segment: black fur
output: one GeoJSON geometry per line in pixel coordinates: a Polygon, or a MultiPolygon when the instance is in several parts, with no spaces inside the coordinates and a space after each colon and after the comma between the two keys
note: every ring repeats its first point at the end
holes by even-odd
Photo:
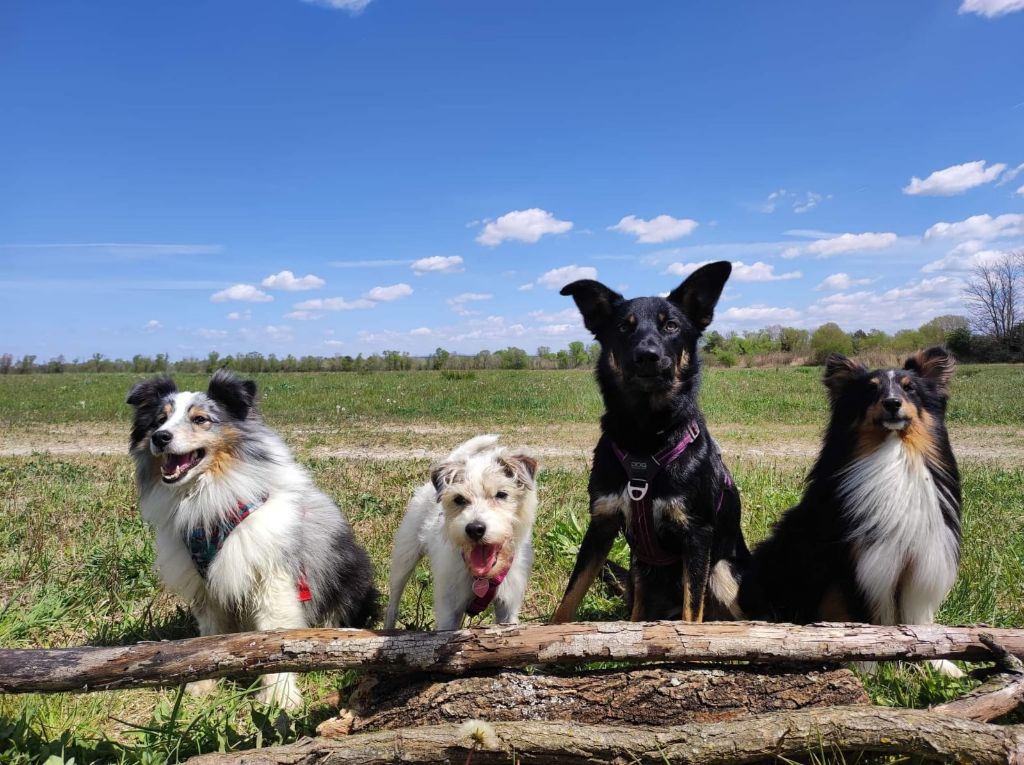
{"type": "Polygon", "coordinates": [[[256,405],[257,386],[253,380],[243,380],[231,372],[225,369],[219,369],[212,376],[208,386],[207,394],[210,398],[224,406],[234,419],[245,420],[256,405]]]}
{"type": "Polygon", "coordinates": [[[169,377],[159,376],[134,384],[125,402],[135,408],[131,437],[130,449],[134,449],[157,425],[156,421],[163,401],[178,391],[175,382],[169,377]]]}
{"type": "Polygon", "coordinates": [[[581,280],[565,286],[561,292],[574,298],[586,326],[600,342],[602,350],[596,374],[605,405],[601,437],[595,449],[589,484],[591,517],[566,594],[555,620],[570,619],[581,594],[603,563],[618,531],[626,530],[627,540],[634,544],[621,516],[594,513],[597,499],[623,493],[627,477],[612,448],[612,443],[631,455],[650,456],[680,441],[692,421],[700,427],[700,435],[684,453],[658,473],[649,489],[656,499],[676,498],[685,510],[685,524],[664,517],[655,532],[663,550],[682,553],[682,563],[663,566],[646,565],[634,553],[631,568],[631,598],[642,598],[632,615],[640,619],[700,618],[710,570],[722,559],[743,565],[748,554],[740,527],[740,501],[698,406],[699,375],[698,340],[709,322],[732,267],[728,262],[716,262],[700,268],[666,298],[644,297],[630,300],[594,280],[581,280]],[[683,615],[684,579],[690,583],[693,612],[683,615]]]}
{"type": "Polygon", "coordinates": [[[908,379],[909,387],[891,391],[871,379],[886,381],[889,370],[869,370],[856,362],[834,353],[827,361],[823,381],[829,392],[831,415],[818,459],[807,477],[803,496],[799,504],[787,511],[775,525],[768,538],[754,548],[749,568],[742,574],[739,603],[746,618],[801,623],[829,620],[875,621],[856,581],[857,548],[849,541],[851,526],[838,491],[841,473],[855,457],[859,438],[879,424],[871,422],[872,407],[892,393],[917,413],[925,412],[930,416],[935,458],[926,462],[934,483],[952,499],[951,506],[942,505],[943,520],[960,543],[960,488],[958,471],[944,422],[948,396],[948,380],[953,368],[953,359],[943,348],[932,348],[911,356],[896,374],[908,379]]]}

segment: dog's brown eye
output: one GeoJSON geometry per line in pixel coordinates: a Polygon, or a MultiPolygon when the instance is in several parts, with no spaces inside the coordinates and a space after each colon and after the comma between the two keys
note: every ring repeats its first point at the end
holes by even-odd
{"type": "Polygon", "coordinates": [[[632,330],[632,326],[629,322],[624,322],[619,324],[618,328],[621,333],[625,334],[629,334],[632,330]]]}
{"type": "Polygon", "coordinates": [[[456,495],[452,500],[454,504],[461,507],[466,505],[468,503],[466,498],[461,495],[456,495]]]}
{"type": "Polygon", "coordinates": [[[201,425],[209,422],[208,418],[202,415],[198,415],[192,418],[192,422],[197,425],[201,425]]]}
{"type": "Polygon", "coordinates": [[[507,498],[508,494],[504,491],[500,491],[495,494],[495,498],[499,500],[503,500],[507,498]]]}
{"type": "Polygon", "coordinates": [[[912,385],[909,379],[905,379],[901,381],[901,386],[903,390],[908,391],[912,389],[912,385]]]}
{"type": "Polygon", "coordinates": [[[675,332],[679,330],[679,324],[673,320],[669,320],[663,325],[663,329],[667,332],[675,332]]]}
{"type": "Polygon", "coordinates": [[[158,416],[156,421],[158,425],[163,425],[167,420],[167,416],[164,414],[162,414],[158,416]]]}

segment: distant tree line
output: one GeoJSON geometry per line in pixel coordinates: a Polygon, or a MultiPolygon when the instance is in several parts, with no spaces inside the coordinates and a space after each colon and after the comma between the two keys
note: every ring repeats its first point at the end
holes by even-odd
{"type": "MultiPolygon", "coordinates": [[[[166,354],[136,355],[129,360],[108,358],[98,352],[87,359],[68,360],[61,356],[42,362],[33,354],[16,359],[9,353],[0,354],[0,374],[84,372],[185,373],[209,373],[223,367],[245,374],[284,372],[359,372],[419,370],[554,369],[593,368],[601,351],[599,344],[575,341],[559,351],[542,345],[533,354],[514,346],[499,350],[463,355],[440,347],[427,356],[415,356],[394,349],[368,355],[299,356],[252,353],[223,356],[214,350],[205,357],[170,360],[166,354]]],[[[705,335],[703,349],[707,364],[721,366],[772,366],[801,364],[820,365],[831,352],[856,355],[879,364],[895,363],[900,357],[920,348],[944,344],[963,362],[1024,362],[1024,321],[1018,321],[999,336],[980,330],[979,322],[963,316],[943,314],[915,329],[905,329],[892,334],[876,329],[847,332],[834,323],[826,323],[813,331],[777,325],[744,333],[711,331],[705,335]]]]}

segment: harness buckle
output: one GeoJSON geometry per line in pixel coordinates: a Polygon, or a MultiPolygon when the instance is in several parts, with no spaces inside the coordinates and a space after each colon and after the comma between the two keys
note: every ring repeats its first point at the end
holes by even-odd
{"type": "Polygon", "coordinates": [[[631,500],[635,502],[640,502],[646,497],[649,487],[649,482],[643,479],[630,478],[626,486],[627,493],[631,500]]]}
{"type": "Polygon", "coordinates": [[[696,420],[692,420],[687,427],[687,432],[691,438],[691,442],[696,440],[700,434],[700,429],[698,424],[696,420]]]}

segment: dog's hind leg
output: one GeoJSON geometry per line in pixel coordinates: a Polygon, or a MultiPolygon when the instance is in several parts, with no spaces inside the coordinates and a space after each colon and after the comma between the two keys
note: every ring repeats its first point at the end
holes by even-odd
{"type": "Polygon", "coordinates": [[[551,623],[563,623],[573,619],[582,599],[601,571],[607,559],[621,526],[622,520],[619,514],[593,514],[581,544],[577,559],[563,598],[551,619],[551,623]]]}

